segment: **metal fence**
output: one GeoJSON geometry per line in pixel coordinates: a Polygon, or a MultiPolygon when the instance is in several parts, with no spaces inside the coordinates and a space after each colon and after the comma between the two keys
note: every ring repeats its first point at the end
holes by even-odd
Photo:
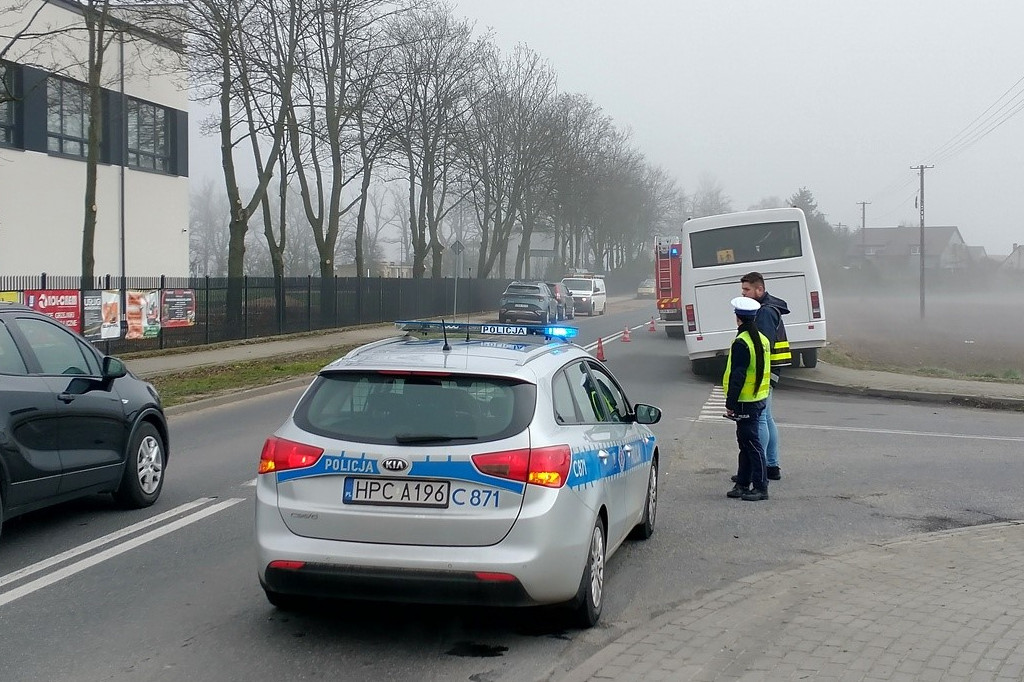
{"type": "Polygon", "coordinates": [[[196,322],[194,326],[165,328],[155,338],[106,340],[94,342],[104,353],[111,354],[193,346],[358,325],[451,315],[460,317],[472,313],[494,309],[509,280],[353,278],[335,277],[325,290],[320,278],[284,278],[283,284],[284,309],[278,310],[273,277],[242,277],[242,312],[240,325],[228,325],[226,310],[229,278],[141,277],[98,277],[90,284],[75,276],[50,276],[44,274],[31,276],[0,276],[0,291],[23,291],[47,289],[106,290],[194,289],[196,304],[196,322]],[[325,294],[330,304],[321,307],[321,299],[325,294]]]}

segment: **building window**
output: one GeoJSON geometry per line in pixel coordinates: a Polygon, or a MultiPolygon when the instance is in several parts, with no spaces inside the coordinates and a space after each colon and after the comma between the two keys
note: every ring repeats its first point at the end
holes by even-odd
{"type": "Polygon", "coordinates": [[[87,129],[86,124],[88,108],[88,97],[86,85],[52,76],[47,79],[47,115],[48,151],[74,156],[86,157],[87,148],[86,133],[87,129]]]}
{"type": "Polygon", "coordinates": [[[138,168],[167,172],[171,171],[169,130],[170,118],[168,109],[130,98],[127,103],[128,166],[138,168]]]}
{"type": "Polygon", "coordinates": [[[0,63],[0,144],[10,145],[14,143],[15,115],[14,84],[14,71],[7,63],[0,63]]]}

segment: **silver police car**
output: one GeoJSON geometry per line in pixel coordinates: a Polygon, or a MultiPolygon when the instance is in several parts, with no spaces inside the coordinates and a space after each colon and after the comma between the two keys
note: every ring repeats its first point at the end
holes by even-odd
{"type": "Polygon", "coordinates": [[[597,623],[604,601],[605,562],[628,536],[645,539],[653,533],[656,518],[659,450],[649,425],[661,419],[658,407],[631,402],[604,364],[570,341],[576,329],[554,326],[396,322],[407,334],[363,346],[322,369],[300,399],[290,418],[267,440],[260,458],[255,522],[259,580],[270,602],[281,608],[295,607],[311,596],[418,602],[493,605],[566,604],[579,627],[597,623]]]}

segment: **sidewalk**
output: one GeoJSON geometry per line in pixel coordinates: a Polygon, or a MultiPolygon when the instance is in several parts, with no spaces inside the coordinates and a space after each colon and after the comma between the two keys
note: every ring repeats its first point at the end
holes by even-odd
{"type": "MultiPolygon", "coordinates": [[[[873,681],[1024,680],[1024,580],[1020,579],[1024,558],[1024,520],[920,535],[828,557],[793,569],[747,576],[726,588],[682,604],[619,638],[561,678],[567,681],[728,680],[758,681],[793,680],[873,681]]],[[[819,363],[814,369],[792,369],[784,375],[782,390],[807,390],[1024,411],[1024,386],[855,370],[819,363]]],[[[227,363],[294,354],[325,348],[366,343],[399,333],[391,323],[126,360],[131,370],[144,377],[227,363]]],[[[168,409],[173,414],[240,399],[237,394],[168,409]]],[[[305,378],[241,394],[246,396],[309,383],[305,378]]]]}

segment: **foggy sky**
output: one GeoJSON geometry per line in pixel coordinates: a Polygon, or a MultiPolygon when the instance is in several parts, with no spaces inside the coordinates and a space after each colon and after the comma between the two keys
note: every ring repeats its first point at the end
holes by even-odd
{"type": "MultiPolygon", "coordinates": [[[[809,188],[829,221],[860,228],[862,201],[867,201],[866,226],[918,225],[917,174],[909,166],[936,162],[936,153],[1009,91],[1024,105],[1023,1],[1013,0],[639,0],[452,0],[455,14],[475,21],[480,34],[492,27],[494,42],[506,52],[523,42],[551,63],[563,92],[584,92],[624,129],[632,130],[634,143],[651,162],[670,171],[684,191],[692,194],[704,174],[714,178],[739,211],[769,196],[785,200],[802,187],[809,188]]],[[[984,246],[990,255],[1008,255],[1013,243],[1024,243],[1024,112],[954,156],[940,161],[925,174],[926,225],[957,225],[967,244],[984,246]]],[[[190,131],[190,172],[194,186],[209,178],[223,184],[216,138],[201,136],[199,121],[210,112],[193,101],[190,131]]]]}
{"type": "MultiPolygon", "coordinates": [[[[1019,0],[846,0],[775,0],[771,1],[701,0],[460,0],[454,11],[475,21],[480,32],[491,26],[495,43],[506,51],[523,42],[549,61],[558,75],[560,90],[586,93],[622,127],[632,130],[634,142],[652,163],[663,166],[690,193],[705,173],[714,177],[739,211],[771,195],[785,199],[806,185],[831,223],[861,226],[861,201],[867,201],[866,224],[871,227],[920,222],[915,203],[919,182],[912,165],[934,163],[939,149],[966,128],[1024,76],[1024,3],[1019,0]]],[[[961,152],[943,160],[925,174],[925,225],[957,225],[967,244],[985,246],[989,254],[1009,254],[1012,243],[1024,243],[1024,114],[1018,114],[961,152]]],[[[1024,91],[1024,81],[1009,95],[1024,91]]]]}

